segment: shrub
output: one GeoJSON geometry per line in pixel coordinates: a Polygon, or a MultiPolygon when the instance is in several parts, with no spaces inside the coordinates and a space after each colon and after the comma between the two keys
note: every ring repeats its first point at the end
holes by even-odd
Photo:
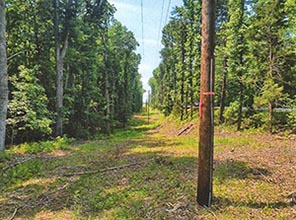
{"type": "Polygon", "coordinates": [[[291,111],[288,114],[287,121],[288,129],[292,131],[294,133],[296,133],[296,96],[294,96],[294,99],[290,100],[288,107],[291,111]]]}
{"type": "Polygon", "coordinates": [[[73,143],[73,139],[70,139],[66,137],[59,137],[52,141],[48,141],[29,143],[24,143],[15,147],[12,149],[15,153],[28,154],[35,154],[45,152],[50,153],[48,152],[52,152],[55,150],[60,149],[65,150],[69,149],[70,146],[69,146],[72,141],[73,143]]]}
{"type": "Polygon", "coordinates": [[[235,101],[229,104],[231,105],[227,108],[226,108],[224,113],[225,123],[231,125],[236,123],[238,119],[239,102],[237,101],[235,101]]]}

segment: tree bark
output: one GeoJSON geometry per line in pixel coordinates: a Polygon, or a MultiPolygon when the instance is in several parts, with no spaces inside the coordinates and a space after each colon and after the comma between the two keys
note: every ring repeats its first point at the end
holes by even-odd
{"type": "Polygon", "coordinates": [[[64,81],[63,68],[64,58],[66,54],[66,52],[68,48],[68,34],[67,32],[63,44],[62,48],[61,46],[59,28],[59,11],[58,13],[59,5],[59,0],[55,0],[54,3],[55,14],[54,19],[55,35],[55,39],[56,61],[56,65],[57,81],[56,96],[57,100],[56,109],[57,113],[56,124],[56,136],[62,136],[63,134],[63,96],[64,90],[63,92],[64,81]]]}
{"type": "MultiPolygon", "coordinates": [[[[239,107],[238,114],[237,129],[238,131],[241,130],[242,117],[243,101],[244,89],[244,85],[242,81],[242,77],[243,73],[241,68],[238,73],[239,83],[239,107]]],[[[241,0],[240,10],[241,10],[240,16],[239,27],[240,28],[242,28],[243,25],[244,13],[245,0],[241,0]]],[[[239,63],[240,67],[242,67],[243,67],[244,63],[243,56],[243,52],[244,54],[243,48],[241,48],[239,54],[239,63]]],[[[244,37],[242,33],[240,34],[240,38],[239,40],[241,45],[245,44],[244,43],[244,37]]]]}
{"type": "Polygon", "coordinates": [[[190,45],[190,51],[189,72],[190,75],[189,80],[189,85],[190,89],[189,93],[190,99],[190,116],[191,120],[193,117],[193,113],[194,99],[193,81],[193,73],[194,75],[193,66],[193,59],[194,61],[192,53],[193,47],[194,46],[190,45]]]}
{"type": "Polygon", "coordinates": [[[106,108],[106,133],[109,135],[111,132],[111,112],[110,103],[111,105],[110,90],[109,74],[108,67],[108,51],[105,37],[103,34],[102,39],[103,37],[104,51],[104,55],[105,73],[105,90],[106,108]]]}
{"type": "Polygon", "coordinates": [[[237,129],[239,131],[241,130],[242,118],[243,101],[243,94],[244,90],[243,87],[243,83],[241,81],[241,75],[240,73],[240,77],[239,81],[240,79],[239,85],[240,89],[239,87],[239,105],[238,114],[237,129]]]}
{"type": "MultiPolygon", "coordinates": [[[[223,78],[221,92],[220,107],[219,118],[219,122],[220,124],[224,123],[224,118],[225,102],[226,95],[227,81],[227,57],[225,54],[223,57],[223,78]]],[[[225,45],[226,47],[226,42],[225,45]]]]}
{"type": "Polygon", "coordinates": [[[269,102],[268,106],[269,112],[269,130],[271,134],[273,130],[272,128],[273,114],[274,106],[272,102],[269,102]]]}
{"type": "Polygon", "coordinates": [[[5,32],[6,34],[6,25],[5,4],[5,0],[0,0],[0,152],[4,150],[5,146],[6,126],[7,111],[8,103],[8,83],[7,64],[6,41],[5,32]]]}
{"type": "Polygon", "coordinates": [[[201,60],[200,99],[200,114],[199,141],[199,152],[198,175],[198,181],[197,202],[202,206],[210,206],[212,201],[212,193],[213,161],[214,125],[214,99],[213,95],[214,89],[214,49],[215,45],[214,41],[215,31],[215,0],[202,0],[202,37],[201,60]]]}
{"type": "MultiPolygon", "coordinates": [[[[184,114],[186,114],[187,110],[187,103],[185,101],[185,73],[186,69],[185,56],[186,53],[185,46],[186,35],[183,34],[182,37],[181,54],[182,55],[181,60],[182,67],[181,72],[181,95],[181,111],[180,120],[182,121],[184,118],[184,114]]],[[[185,25],[184,23],[182,29],[183,30],[182,33],[184,33],[186,32],[185,25]]]]}
{"type": "MultiPolygon", "coordinates": [[[[269,76],[272,80],[273,76],[273,70],[274,60],[274,56],[272,48],[273,46],[272,42],[271,40],[269,51],[269,76]]],[[[273,121],[273,116],[274,104],[271,100],[268,104],[269,114],[269,129],[270,133],[272,133],[273,121]]]]}
{"type": "MultiPolygon", "coordinates": [[[[237,130],[239,131],[241,130],[242,116],[243,100],[244,87],[242,86],[244,86],[242,82],[242,70],[239,70],[238,76],[239,78],[239,106],[238,113],[237,130]]],[[[240,51],[240,66],[242,67],[244,65],[243,60],[243,51],[240,51]]],[[[243,36],[241,36],[241,42],[243,42],[243,36]]]]}

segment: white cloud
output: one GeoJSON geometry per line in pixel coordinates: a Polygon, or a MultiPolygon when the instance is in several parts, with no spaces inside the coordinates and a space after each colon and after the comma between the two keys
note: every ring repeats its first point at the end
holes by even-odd
{"type": "Polygon", "coordinates": [[[140,73],[142,77],[141,76],[141,80],[143,84],[143,86],[145,90],[149,90],[150,88],[148,83],[150,78],[153,76],[152,73],[152,72],[154,68],[151,66],[147,64],[141,63],[139,66],[139,73],[140,73]]]}

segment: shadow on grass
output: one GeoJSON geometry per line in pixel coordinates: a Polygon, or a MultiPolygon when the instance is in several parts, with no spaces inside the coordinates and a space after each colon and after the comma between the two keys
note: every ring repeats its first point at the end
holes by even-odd
{"type": "MultiPolygon", "coordinates": [[[[0,193],[0,219],[9,218],[17,207],[16,217],[23,219],[32,219],[39,213],[45,210],[51,212],[70,210],[79,218],[93,219],[105,215],[111,215],[109,219],[147,219],[148,214],[150,219],[174,219],[175,213],[166,211],[168,204],[182,204],[174,207],[170,210],[177,210],[186,207],[187,219],[194,219],[196,215],[195,194],[196,196],[197,161],[196,157],[180,156],[176,157],[164,155],[161,151],[126,154],[130,149],[142,146],[149,148],[175,146],[182,143],[169,143],[165,140],[143,139],[146,131],[151,130],[149,126],[145,127],[123,129],[113,136],[113,139],[122,138],[122,142],[116,142],[107,146],[108,140],[103,141],[101,146],[80,146],[85,155],[78,157],[78,153],[82,154],[81,150],[76,151],[76,158],[85,164],[86,170],[98,170],[126,164],[147,161],[138,165],[111,171],[67,177],[57,174],[53,175],[53,171],[61,171],[56,166],[63,164],[50,161],[36,164],[42,168],[34,170],[30,169],[30,175],[22,180],[30,179],[41,170],[43,174],[38,178],[56,178],[46,186],[39,187],[34,183],[12,190],[7,189],[5,194],[0,193]],[[104,147],[103,151],[95,151],[96,147],[104,147]],[[112,156],[118,154],[116,158],[112,156]]],[[[266,176],[272,174],[267,170],[259,167],[253,168],[244,162],[232,160],[216,161],[215,166],[214,177],[223,183],[226,180],[235,178],[240,179],[252,178],[256,176],[266,176]]],[[[291,203],[279,202],[264,203],[258,202],[236,202],[217,196],[214,200],[214,206],[218,209],[230,206],[240,207],[245,206],[252,208],[261,208],[268,207],[276,209],[291,207],[291,203]]],[[[25,166],[16,167],[9,171],[12,178],[18,178],[22,171],[26,171],[29,163],[25,166]]],[[[65,161],[73,159],[70,154],[67,158],[63,158],[66,166],[73,166],[70,172],[78,172],[82,170],[73,164],[68,165],[65,161]]],[[[138,122],[131,122],[131,126],[143,125],[143,121],[138,122]]],[[[10,187],[8,182],[5,186],[10,187]]]]}
{"type": "Polygon", "coordinates": [[[214,164],[214,176],[221,182],[222,182],[228,179],[236,178],[241,179],[245,179],[249,177],[253,177],[255,176],[259,177],[271,175],[270,171],[266,169],[258,167],[251,167],[245,162],[234,160],[225,160],[223,161],[216,161],[214,164]]]}
{"type": "MultiPolygon", "coordinates": [[[[146,164],[141,164],[122,169],[111,171],[67,177],[57,175],[53,176],[50,171],[40,178],[40,185],[35,183],[30,183],[11,191],[8,189],[5,194],[6,200],[0,200],[0,219],[8,219],[17,208],[16,218],[25,219],[34,219],[39,212],[44,211],[55,212],[65,210],[75,211],[79,210],[79,216],[85,218],[94,218],[104,214],[106,212],[113,210],[116,219],[121,219],[120,216],[134,216],[134,219],[143,219],[150,206],[144,204],[147,197],[151,198],[151,201],[156,201],[157,205],[165,207],[165,203],[171,201],[171,195],[165,190],[181,190],[188,186],[186,181],[184,175],[192,172],[188,166],[190,164],[194,164],[196,158],[187,157],[179,158],[160,156],[157,151],[152,153],[136,154],[131,159],[128,155],[119,158],[126,163],[132,159],[138,158],[139,162],[147,160],[146,164]],[[43,185],[42,180],[48,178],[54,178],[52,182],[43,185]],[[153,160],[149,159],[156,158],[153,160]]],[[[104,162],[106,168],[114,166],[107,162],[104,162]]],[[[50,166],[44,164],[43,170],[50,166]]],[[[190,182],[193,182],[195,178],[191,177],[190,182]]],[[[192,190],[191,188],[186,190],[192,190]]]]}
{"type": "MultiPolygon", "coordinates": [[[[167,204],[174,203],[179,203],[186,208],[189,216],[188,219],[195,215],[195,205],[191,201],[195,201],[196,167],[196,157],[175,157],[162,155],[162,152],[154,152],[152,153],[141,153],[121,156],[119,161],[102,161],[101,168],[106,168],[120,164],[140,161],[148,161],[146,163],[112,171],[68,177],[53,175],[49,172],[44,174],[44,178],[54,178],[56,179],[45,187],[41,187],[38,191],[33,191],[37,184],[29,184],[22,188],[18,188],[16,194],[23,196],[25,195],[25,199],[20,198],[16,200],[14,205],[6,204],[0,200],[0,208],[5,211],[5,215],[1,212],[0,218],[8,218],[18,206],[16,217],[23,219],[32,219],[39,213],[45,210],[51,212],[67,210],[75,212],[79,217],[91,219],[102,216],[109,212],[113,213],[112,216],[116,219],[125,219],[123,216],[132,217],[127,219],[144,219],[148,212],[152,215],[153,219],[167,219],[170,214],[166,210],[167,204]]],[[[253,174],[254,169],[249,168],[247,164],[239,161],[232,161],[226,160],[215,165],[215,177],[223,180],[231,178],[248,178],[249,174],[253,174]]],[[[258,208],[269,207],[275,209],[290,207],[291,203],[279,202],[268,203],[244,202],[236,202],[223,198],[214,198],[214,206],[219,209],[228,206],[258,208]]],[[[90,163],[88,169],[95,170],[92,163],[90,163]]],[[[10,200],[14,200],[11,196],[16,192],[11,192],[10,200]]],[[[47,167],[52,167],[44,164],[43,170],[47,167]]],[[[270,172],[262,170],[261,172],[269,173],[270,172]]]]}
{"type": "Polygon", "coordinates": [[[158,140],[157,141],[150,139],[152,140],[147,140],[131,141],[132,145],[137,146],[143,146],[151,149],[155,148],[168,147],[174,147],[182,145],[182,143],[180,142],[174,142],[163,140],[164,139],[158,140]]]}
{"type": "Polygon", "coordinates": [[[275,202],[265,202],[247,201],[243,201],[239,202],[233,201],[223,197],[214,197],[213,200],[213,205],[219,209],[222,209],[230,206],[241,207],[245,207],[259,209],[266,208],[279,209],[291,207],[292,207],[296,205],[290,202],[277,201],[275,202]]]}

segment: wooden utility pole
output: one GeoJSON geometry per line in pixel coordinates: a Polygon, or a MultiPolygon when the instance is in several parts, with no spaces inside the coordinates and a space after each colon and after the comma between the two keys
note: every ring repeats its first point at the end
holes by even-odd
{"type": "Polygon", "coordinates": [[[212,201],[212,188],[213,166],[214,124],[214,50],[215,20],[215,0],[202,0],[202,31],[201,66],[200,93],[200,117],[199,140],[199,153],[198,176],[198,181],[197,202],[202,206],[210,206],[212,201]]]}
{"type": "Polygon", "coordinates": [[[147,105],[147,111],[148,123],[149,125],[150,118],[150,114],[149,110],[150,104],[150,90],[148,90],[148,94],[147,105]]]}

